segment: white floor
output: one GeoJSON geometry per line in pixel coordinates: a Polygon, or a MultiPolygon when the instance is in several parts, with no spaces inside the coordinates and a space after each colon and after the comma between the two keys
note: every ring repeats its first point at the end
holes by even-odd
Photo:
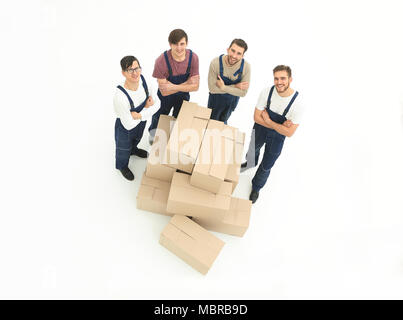
{"type": "MultiPolygon", "coordinates": [[[[198,17],[186,18],[184,8],[172,13],[179,19],[165,23],[162,12],[173,9],[166,4],[110,3],[94,1],[66,2],[25,2],[23,7],[1,5],[1,35],[7,44],[1,63],[2,113],[0,130],[2,139],[0,226],[0,299],[21,298],[204,299],[338,299],[403,298],[403,204],[402,195],[403,127],[402,46],[399,42],[401,4],[397,1],[369,2],[339,2],[329,6],[317,1],[292,1],[261,6],[253,3],[242,10],[247,18],[244,25],[222,26],[218,13],[225,8],[230,15],[239,12],[242,2],[218,3],[216,13],[197,3],[198,17]],[[250,227],[243,239],[216,233],[226,244],[207,276],[201,275],[160,245],[158,236],[170,218],[136,209],[136,196],[146,160],[132,157],[129,164],[137,178],[132,182],[125,181],[114,167],[113,112],[112,101],[115,85],[120,82],[119,59],[127,54],[137,55],[142,64],[145,76],[150,80],[154,60],[167,46],[168,32],[176,27],[183,27],[189,34],[189,45],[200,57],[201,86],[191,100],[203,105],[207,103],[207,72],[210,59],[224,52],[233,37],[243,37],[251,45],[245,57],[252,65],[252,84],[247,96],[241,100],[229,123],[250,135],[254,105],[262,88],[272,84],[270,71],[276,64],[287,63],[294,68],[294,88],[299,90],[306,106],[306,114],[294,137],[287,142],[258,201],[253,207],[250,227]],[[287,5],[289,16],[276,15],[283,7],[287,5]]],[[[248,198],[253,169],[242,174],[235,196],[248,198]]],[[[140,145],[149,148],[146,134],[140,145]]]]}

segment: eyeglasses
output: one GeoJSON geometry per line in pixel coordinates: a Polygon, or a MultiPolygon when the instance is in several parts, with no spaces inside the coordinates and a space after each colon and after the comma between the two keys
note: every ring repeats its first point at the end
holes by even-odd
{"type": "Polygon", "coordinates": [[[133,74],[133,72],[139,73],[139,71],[140,73],[142,68],[140,67],[136,67],[138,68],[130,68],[126,70],[129,74],[133,74]]]}

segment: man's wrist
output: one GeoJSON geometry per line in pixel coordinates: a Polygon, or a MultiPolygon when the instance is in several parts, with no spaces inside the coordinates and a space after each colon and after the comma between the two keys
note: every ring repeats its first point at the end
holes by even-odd
{"type": "Polygon", "coordinates": [[[270,118],[268,118],[266,119],[262,117],[264,123],[271,128],[272,128],[274,127],[273,122],[270,118]]]}

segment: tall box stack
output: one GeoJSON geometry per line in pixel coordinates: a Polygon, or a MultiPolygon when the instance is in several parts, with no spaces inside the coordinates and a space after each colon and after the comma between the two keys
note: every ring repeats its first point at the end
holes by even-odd
{"type": "Polygon", "coordinates": [[[199,152],[201,142],[211,114],[211,109],[199,106],[195,103],[184,101],[182,105],[177,119],[171,133],[165,153],[166,153],[167,165],[175,169],[178,169],[191,174],[199,152]]]}
{"type": "Polygon", "coordinates": [[[206,230],[243,237],[249,225],[251,209],[251,201],[232,197],[233,192],[239,180],[241,160],[245,137],[238,129],[210,119],[211,109],[199,106],[195,103],[184,101],[177,119],[161,114],[153,144],[151,148],[146,170],[137,197],[137,208],[166,215],[173,216],[161,234],[160,243],[169,250],[200,272],[206,274],[222,249],[224,243],[206,230]]]}
{"type": "Polygon", "coordinates": [[[243,149],[245,134],[241,132],[236,128],[226,125],[222,122],[214,120],[210,120],[208,124],[206,132],[203,139],[198,157],[191,176],[191,184],[202,189],[203,189],[217,194],[222,184],[226,181],[232,183],[232,191],[234,190],[239,180],[241,160],[243,149]]]}

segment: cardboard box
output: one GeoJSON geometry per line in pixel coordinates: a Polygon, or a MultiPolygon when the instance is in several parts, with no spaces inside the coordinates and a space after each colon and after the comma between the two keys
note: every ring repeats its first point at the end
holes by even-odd
{"type": "Polygon", "coordinates": [[[137,208],[139,209],[170,216],[173,214],[168,213],[166,209],[167,207],[167,202],[169,194],[171,184],[168,182],[152,178],[150,178],[144,174],[142,178],[141,184],[137,196],[137,208]]]}
{"type": "Polygon", "coordinates": [[[190,219],[184,216],[178,215],[174,215],[162,232],[160,238],[160,244],[165,247],[202,274],[206,274],[209,270],[220,252],[225,243],[198,225],[190,219]]]}
{"type": "Polygon", "coordinates": [[[177,119],[171,133],[166,150],[167,165],[173,168],[181,170],[191,174],[198,155],[202,139],[211,114],[211,109],[199,106],[195,103],[184,101],[182,105],[177,119]]]}
{"type": "Polygon", "coordinates": [[[252,203],[250,200],[248,200],[237,198],[232,198],[231,200],[230,209],[221,220],[215,219],[198,218],[198,217],[193,218],[193,221],[208,230],[214,231],[236,236],[242,237],[245,233],[249,226],[252,203]]]}
{"type": "Polygon", "coordinates": [[[230,164],[229,164],[225,178],[225,181],[233,183],[232,184],[232,191],[234,191],[239,181],[240,172],[240,168],[242,161],[243,152],[245,139],[245,133],[241,132],[237,129],[234,142],[234,147],[233,151],[234,161],[230,164]]]}
{"type": "Polygon", "coordinates": [[[222,122],[214,120],[210,120],[207,127],[196,163],[193,169],[192,176],[190,181],[192,185],[211,192],[217,193],[224,181],[232,183],[232,192],[235,188],[239,179],[241,160],[245,135],[236,128],[226,125],[222,122]]]}
{"type": "Polygon", "coordinates": [[[175,172],[172,181],[168,199],[167,208],[168,213],[185,215],[194,217],[222,219],[230,208],[232,184],[228,182],[223,183],[218,193],[216,194],[195,187],[190,184],[190,175],[182,173],[175,172]]]}
{"type": "Polygon", "coordinates": [[[146,174],[148,177],[170,182],[175,171],[175,169],[168,166],[164,164],[165,160],[164,159],[165,151],[170,135],[172,129],[174,125],[176,119],[174,117],[166,115],[160,115],[156,133],[154,139],[154,141],[151,147],[147,161],[146,174]]]}

